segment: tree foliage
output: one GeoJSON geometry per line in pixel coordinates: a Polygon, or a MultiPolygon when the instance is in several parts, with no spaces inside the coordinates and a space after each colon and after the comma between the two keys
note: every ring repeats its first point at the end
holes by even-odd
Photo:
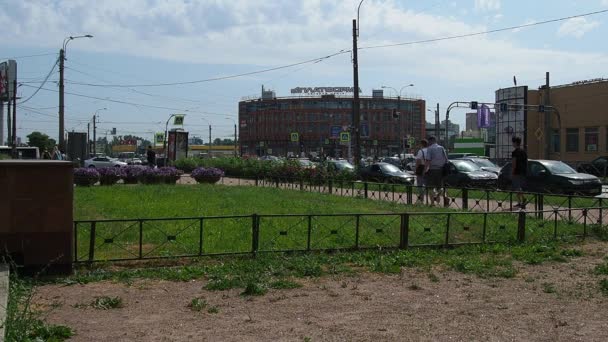
{"type": "Polygon", "coordinates": [[[27,134],[28,141],[28,145],[34,147],[38,147],[41,153],[46,149],[50,152],[52,151],[54,146],[56,145],[56,141],[45,134],[37,131],[35,131],[28,135],[27,134]]]}

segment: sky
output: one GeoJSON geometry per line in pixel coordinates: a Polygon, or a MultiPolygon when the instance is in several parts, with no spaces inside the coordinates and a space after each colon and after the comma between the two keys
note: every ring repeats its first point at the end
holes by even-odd
{"type": "MultiPolygon", "coordinates": [[[[0,27],[4,27],[0,55],[0,62],[12,57],[18,64],[19,97],[27,101],[17,106],[18,136],[23,137],[36,130],[58,138],[58,67],[52,70],[64,39],[69,36],[92,34],[93,38],[74,39],[68,43],[65,65],[65,109],[67,130],[85,131],[95,111],[99,114],[98,136],[103,136],[116,126],[118,135],[134,134],[151,140],[155,132],[163,132],[170,114],[186,113],[184,128],[192,135],[208,140],[208,124],[212,125],[213,137],[231,138],[240,99],[260,96],[261,87],[274,90],[278,96],[290,96],[290,89],[297,87],[352,86],[352,19],[356,18],[359,0],[266,0],[107,0],[94,3],[88,0],[1,0],[0,27]],[[151,86],[160,84],[199,81],[264,70],[311,60],[312,62],[247,76],[177,85],[151,86]]],[[[608,9],[608,0],[417,0],[364,0],[360,10],[359,60],[360,86],[365,96],[383,86],[403,89],[401,96],[425,99],[429,109],[439,103],[443,119],[447,105],[454,101],[472,101],[493,102],[495,89],[513,86],[513,75],[520,85],[527,85],[534,89],[544,83],[545,72],[550,72],[552,85],[608,76],[607,12],[541,25],[457,39],[375,48],[370,47],[420,41],[510,27],[608,9]]],[[[466,108],[451,111],[450,117],[464,128],[466,108]]],[[[385,89],[385,95],[397,96],[394,90],[385,89]]],[[[427,121],[433,121],[433,113],[427,113],[427,121]]]]}

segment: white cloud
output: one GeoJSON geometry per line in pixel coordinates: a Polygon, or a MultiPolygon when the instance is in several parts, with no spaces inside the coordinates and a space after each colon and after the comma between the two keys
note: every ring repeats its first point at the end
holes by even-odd
{"type": "Polygon", "coordinates": [[[585,18],[579,18],[573,18],[566,21],[560,26],[557,32],[559,36],[563,37],[572,36],[570,37],[580,38],[590,31],[599,26],[599,22],[593,21],[589,21],[585,18]]]}
{"type": "Polygon", "coordinates": [[[602,6],[608,6],[608,0],[602,0],[601,3],[602,6]]]}
{"type": "Polygon", "coordinates": [[[501,1],[499,0],[475,0],[474,5],[475,10],[480,11],[496,11],[500,10],[501,6],[501,1]]]}

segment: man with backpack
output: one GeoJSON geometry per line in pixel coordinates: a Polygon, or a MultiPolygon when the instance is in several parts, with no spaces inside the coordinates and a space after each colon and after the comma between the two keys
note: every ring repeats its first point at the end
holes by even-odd
{"type": "Polygon", "coordinates": [[[444,180],[448,173],[449,167],[447,154],[443,146],[437,144],[435,136],[432,136],[428,138],[429,145],[426,150],[425,175],[425,181],[428,188],[432,189],[431,202],[431,206],[434,206],[435,201],[439,203],[439,197],[440,193],[445,199],[444,187],[444,180]]]}

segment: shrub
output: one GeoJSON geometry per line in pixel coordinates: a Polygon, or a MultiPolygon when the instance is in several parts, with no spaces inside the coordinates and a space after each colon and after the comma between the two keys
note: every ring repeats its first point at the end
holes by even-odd
{"type": "Polygon", "coordinates": [[[188,158],[183,158],[175,161],[173,164],[177,169],[181,170],[186,173],[190,173],[199,166],[202,162],[200,158],[195,158],[192,157],[188,158]]]}
{"type": "Polygon", "coordinates": [[[160,183],[169,184],[175,184],[180,177],[184,172],[173,167],[162,167],[160,168],[148,168],[143,171],[140,175],[139,180],[144,184],[162,184],[160,183]]]}
{"type": "Polygon", "coordinates": [[[123,171],[121,168],[117,167],[106,167],[104,168],[100,168],[97,170],[99,174],[100,178],[99,179],[100,185],[112,185],[116,184],[118,180],[120,180],[123,175],[123,171]]]}
{"type": "Polygon", "coordinates": [[[125,184],[137,184],[139,178],[146,169],[146,167],[139,165],[129,165],[125,167],[124,166],[123,171],[122,178],[125,184]]]}
{"type": "Polygon", "coordinates": [[[93,185],[99,181],[100,177],[100,173],[96,169],[92,168],[75,168],[74,171],[74,184],[81,186],[89,186],[93,185]]]}
{"type": "Polygon", "coordinates": [[[155,168],[146,168],[146,169],[142,171],[139,175],[139,181],[143,184],[158,184],[162,182],[162,177],[160,174],[159,170],[155,168]]]}
{"type": "Polygon", "coordinates": [[[224,175],[223,171],[217,168],[212,167],[206,168],[199,167],[192,171],[191,176],[199,183],[215,183],[219,181],[224,175]]]}

